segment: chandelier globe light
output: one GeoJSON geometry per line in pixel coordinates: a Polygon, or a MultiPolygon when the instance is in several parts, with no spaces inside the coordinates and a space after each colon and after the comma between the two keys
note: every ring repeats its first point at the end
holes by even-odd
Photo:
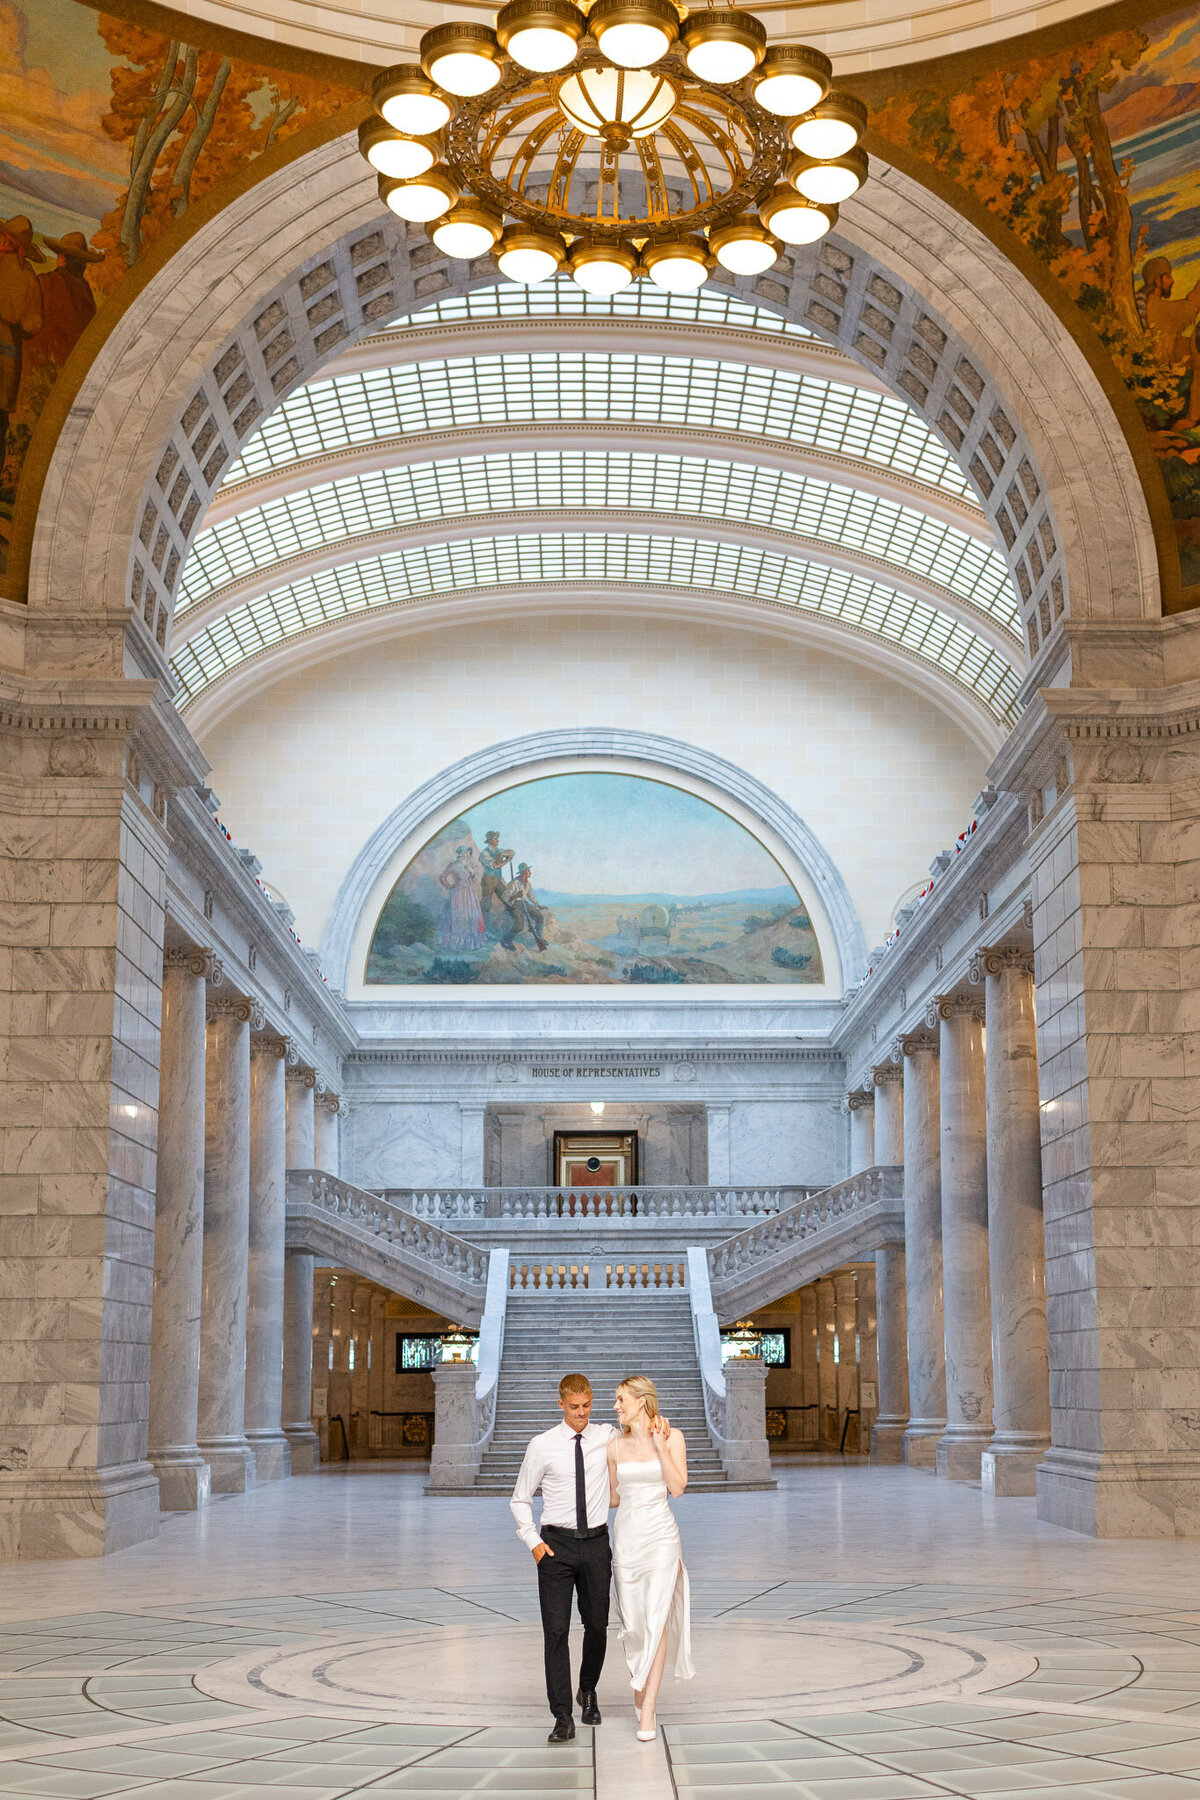
{"type": "Polygon", "coordinates": [[[747,9],[710,4],[690,10],[679,0],[506,0],[494,25],[453,20],[433,27],[420,39],[419,60],[379,72],[370,90],[375,114],[359,128],[359,150],[379,178],[379,197],[398,217],[421,226],[444,255],[472,262],[491,253],[505,278],[530,286],[566,272],[587,293],[612,296],[640,277],[677,294],[696,291],[718,267],[739,278],[767,271],[786,247],[814,244],[837,223],[838,209],[867,180],[866,108],[856,96],[833,86],[832,63],[817,47],[800,43],[768,44],[764,23],[747,9]]]}
{"type": "Polygon", "coordinates": [[[679,14],[671,0],[597,0],[588,16],[588,28],[603,55],[611,62],[623,68],[637,69],[646,68],[663,57],[679,35],[679,14]]]}
{"type": "Polygon", "coordinates": [[[763,60],[767,47],[765,28],[753,14],[742,10],[709,8],[689,14],[680,32],[688,70],[699,79],[727,85],[742,80],[763,60]]]}
{"type": "Polygon", "coordinates": [[[574,60],[578,46],[588,28],[585,16],[571,0],[512,0],[497,13],[496,34],[499,47],[524,69],[536,73],[550,73],[563,69],[574,60]]]}
{"type": "Polygon", "coordinates": [[[867,109],[860,100],[850,94],[831,93],[802,116],[793,120],[789,128],[790,139],[795,149],[819,160],[828,160],[844,156],[856,146],[867,123],[867,109]]]}

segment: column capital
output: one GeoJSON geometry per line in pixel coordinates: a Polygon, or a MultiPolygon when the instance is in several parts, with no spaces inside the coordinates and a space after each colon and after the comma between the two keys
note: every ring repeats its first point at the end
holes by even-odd
{"type": "Polygon", "coordinates": [[[930,1029],[936,1028],[941,1022],[960,1017],[969,1017],[982,1024],[984,1017],[984,1005],[981,997],[967,992],[959,992],[935,997],[926,1010],[925,1022],[930,1029]]]}
{"type": "Polygon", "coordinates": [[[896,1062],[892,1061],[875,1066],[870,1072],[870,1078],[876,1088],[902,1083],[903,1077],[903,1068],[896,1062]]]}
{"type": "Polygon", "coordinates": [[[229,992],[209,998],[206,1008],[206,1019],[210,1021],[220,1017],[231,1017],[242,1023],[248,1023],[252,1032],[263,1030],[266,1022],[263,1010],[252,999],[229,992]]]}
{"type": "Polygon", "coordinates": [[[341,1097],[326,1090],[316,1092],[315,1102],[321,1109],[333,1115],[340,1113],[343,1109],[341,1097]]]}
{"type": "Polygon", "coordinates": [[[969,978],[974,985],[982,984],[988,975],[998,975],[1007,970],[1014,970],[1032,976],[1034,972],[1034,953],[1032,947],[1018,944],[1004,944],[994,947],[981,949],[972,955],[969,966],[969,978]]]}
{"type": "Polygon", "coordinates": [[[286,1058],[289,1040],[269,1030],[252,1028],[251,1054],[279,1059],[286,1058]]]}
{"type": "MultiPolygon", "coordinates": [[[[163,960],[164,973],[170,970],[182,970],[198,977],[213,979],[214,969],[220,968],[211,949],[194,945],[175,946],[164,951],[163,960]]],[[[216,977],[218,984],[222,977],[219,973],[216,977]]]]}
{"type": "Polygon", "coordinates": [[[313,1068],[301,1064],[297,1061],[293,1062],[289,1053],[286,1077],[288,1082],[298,1084],[310,1089],[315,1089],[317,1082],[316,1072],[313,1068]]]}
{"type": "Polygon", "coordinates": [[[851,1113],[874,1105],[874,1094],[873,1089],[862,1089],[848,1092],[845,1101],[846,1107],[851,1113]]]}
{"type": "Polygon", "coordinates": [[[934,1031],[915,1031],[899,1037],[893,1042],[891,1054],[893,1062],[902,1066],[903,1059],[920,1054],[931,1054],[937,1056],[940,1052],[939,1036],[934,1031]]]}

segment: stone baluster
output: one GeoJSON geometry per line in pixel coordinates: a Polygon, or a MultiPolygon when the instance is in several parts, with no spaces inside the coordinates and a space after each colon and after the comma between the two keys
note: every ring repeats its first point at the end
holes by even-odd
{"type": "Polygon", "coordinates": [[[850,1117],[850,1174],[855,1175],[872,1166],[875,1160],[874,1146],[875,1130],[874,1090],[854,1091],[846,1096],[850,1117]]]}
{"type": "Polygon", "coordinates": [[[884,1064],[872,1070],[872,1077],[875,1088],[874,1129],[874,1164],[881,1166],[902,1166],[904,1157],[903,1068],[895,1064],[884,1064]]]}
{"type": "Polygon", "coordinates": [[[892,1464],[902,1462],[904,1436],[909,1420],[909,1384],[907,1334],[906,1262],[904,1246],[897,1244],[881,1246],[875,1253],[876,1295],[876,1335],[878,1370],[878,1411],[871,1437],[871,1461],[878,1464],[892,1464]]]}
{"type": "Polygon", "coordinates": [[[336,1176],[340,1174],[339,1117],[340,1111],[340,1101],[338,1096],[326,1092],[316,1096],[314,1103],[314,1166],[336,1176]]]}
{"type": "Polygon", "coordinates": [[[204,949],[179,948],[164,955],[153,1301],[151,1336],[148,1458],[158,1475],[161,1507],[167,1511],[193,1510],[208,1504],[211,1473],[197,1446],[201,1316],[205,1133],[205,1017],[207,976],[219,985],[222,970],[204,949]]]}
{"type": "Polygon", "coordinates": [[[314,1120],[314,1092],[317,1078],[314,1070],[293,1061],[295,1052],[289,1048],[287,1060],[286,1085],[286,1121],[285,1128],[287,1169],[310,1169],[315,1167],[314,1120]]]}
{"type": "Polygon", "coordinates": [[[982,1453],[992,1435],[992,1364],[986,1140],[985,1062],[982,1001],[974,994],[958,994],[936,999],[927,1013],[927,1024],[940,1026],[941,1175],[947,1428],[937,1448],[937,1471],[948,1479],[973,1480],[980,1478],[982,1453]]]}
{"type": "Polygon", "coordinates": [[[286,1204],[285,1121],[285,1040],[262,1033],[252,1040],[250,1078],[250,1194],[246,1346],[245,1435],[254,1453],[257,1483],[279,1479],[290,1473],[289,1446],[281,1425],[286,1204]]]}
{"type": "Polygon", "coordinates": [[[903,1436],[903,1461],[910,1466],[935,1468],[938,1444],[946,1425],[946,1385],[942,1277],[943,1256],[940,1169],[939,1039],[932,1033],[921,1032],[903,1037],[893,1050],[893,1060],[902,1059],[906,1300],[910,1417],[903,1436]]]}
{"type": "Polygon", "coordinates": [[[971,980],[985,983],[988,1217],[994,1375],[994,1434],[983,1455],[981,1472],[984,1491],[1000,1495],[1034,1495],[1037,1465],[1050,1442],[1048,1346],[1038,1073],[1032,951],[1016,945],[982,951],[971,963],[971,980]]]}
{"type": "Polygon", "coordinates": [[[254,1485],[255,1459],[244,1435],[244,1414],[250,1182],[250,1028],[256,1011],[249,1000],[230,995],[209,1002],[206,1041],[205,1154],[201,1344],[198,1413],[198,1444],[209,1465],[213,1493],[237,1493],[254,1485]]]}

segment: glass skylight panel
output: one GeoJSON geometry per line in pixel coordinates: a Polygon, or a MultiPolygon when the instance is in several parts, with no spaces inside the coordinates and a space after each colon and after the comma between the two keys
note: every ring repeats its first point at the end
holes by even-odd
{"type": "Polygon", "coordinates": [[[448,296],[389,323],[384,330],[395,331],[473,320],[482,321],[518,318],[571,317],[666,319],[695,325],[746,329],[810,339],[815,336],[808,328],[731,294],[707,287],[692,295],[671,294],[647,281],[637,282],[611,297],[586,294],[570,278],[564,277],[529,289],[510,283],[477,289],[463,296],[448,296]]]}
{"type": "Polygon", "coordinates": [[[846,486],[769,469],[666,454],[616,452],[546,451],[460,458],[376,471],[274,498],[200,533],[185,564],[177,616],[221,587],[302,553],[375,532],[458,515],[587,508],[661,512],[737,520],[818,539],[899,565],[980,606],[1016,633],[1020,620],[1008,570],[997,550],[915,509],[846,486]]]}
{"type": "Polygon", "coordinates": [[[604,352],[511,352],[422,362],[362,371],[296,389],[249,440],[223,485],[228,486],[305,458],[378,441],[412,438],[415,434],[506,423],[630,422],[763,435],[884,466],[959,496],[970,495],[969,482],[945,449],[905,403],[891,396],[820,377],[711,358],[604,352]]]}
{"type": "Polygon", "coordinates": [[[481,537],[448,544],[414,546],[326,570],[277,588],[215,619],[178,648],[172,665],[183,690],[184,705],[217,677],[273,643],[355,612],[441,593],[487,586],[605,582],[721,590],[789,605],[837,619],[856,630],[882,636],[937,667],[979,696],[1002,721],[1014,718],[1018,675],[1010,663],[959,620],[865,577],[754,548],[661,535],[631,536],[594,531],[481,537]]]}

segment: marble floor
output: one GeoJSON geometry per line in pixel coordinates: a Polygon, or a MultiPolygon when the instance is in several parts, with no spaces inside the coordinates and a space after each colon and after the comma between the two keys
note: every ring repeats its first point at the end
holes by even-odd
{"type": "Polygon", "coordinates": [[[814,1459],[783,1468],[775,1493],[686,1496],[676,1507],[693,1582],[695,1682],[665,1685],[656,1744],[638,1745],[615,1640],[600,1691],[606,1723],[564,1750],[546,1747],[535,1583],[503,1501],[427,1499],[418,1470],[344,1466],[214,1503],[206,1515],[166,1517],[158,1542],[95,1562],[6,1565],[0,1578],[0,1795],[155,1800],[335,1800],[346,1794],[592,1796],[599,1800],[749,1800],[765,1791],[812,1800],[1002,1800],[1035,1793],[1093,1800],[1200,1800],[1200,1543],[1096,1542],[1037,1523],[1031,1501],[996,1500],[921,1473],[814,1459]]]}

